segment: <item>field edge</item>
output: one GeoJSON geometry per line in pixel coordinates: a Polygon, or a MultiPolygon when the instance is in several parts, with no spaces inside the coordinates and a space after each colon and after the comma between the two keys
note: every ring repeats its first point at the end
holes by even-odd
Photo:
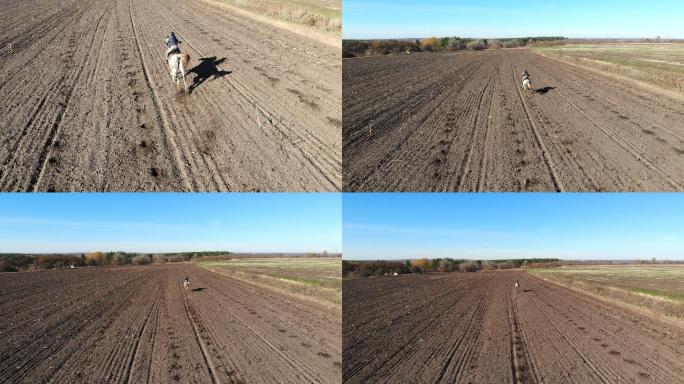
{"type": "Polygon", "coordinates": [[[616,306],[621,309],[633,312],[639,315],[646,316],[654,320],[664,322],[670,325],[682,328],[684,331],[684,319],[670,316],[650,310],[646,307],[640,306],[609,297],[590,292],[589,290],[578,287],[581,283],[574,285],[552,279],[545,276],[541,276],[532,272],[527,272],[528,277],[529,276],[572,291],[592,298],[608,304],[616,306]]]}
{"type": "Polygon", "coordinates": [[[671,98],[677,101],[684,101],[684,94],[675,91],[669,90],[653,84],[608,71],[603,71],[593,67],[582,65],[570,60],[565,60],[559,57],[554,56],[542,53],[535,49],[530,49],[530,52],[550,60],[571,66],[578,69],[587,71],[593,74],[601,76],[609,80],[625,82],[651,92],[667,97],[671,98]]]}
{"type": "MultiPolygon", "coordinates": [[[[249,10],[238,7],[221,0],[200,0],[206,3],[222,8],[225,8],[234,13],[241,16],[247,17],[255,21],[273,26],[301,36],[327,45],[332,47],[341,49],[342,46],[341,35],[339,34],[323,32],[312,27],[307,27],[303,25],[285,20],[276,19],[268,16],[255,13],[249,10]]],[[[341,50],[340,55],[341,58],[341,50]]]]}
{"type": "Polygon", "coordinates": [[[242,282],[259,288],[268,290],[277,294],[284,295],[297,300],[303,301],[309,304],[314,304],[337,312],[342,313],[341,294],[341,289],[340,292],[340,302],[337,303],[322,299],[303,294],[296,293],[286,289],[280,288],[263,283],[258,282],[253,278],[271,278],[268,276],[248,273],[241,271],[237,271],[225,268],[214,268],[197,262],[196,265],[215,274],[242,282]]]}

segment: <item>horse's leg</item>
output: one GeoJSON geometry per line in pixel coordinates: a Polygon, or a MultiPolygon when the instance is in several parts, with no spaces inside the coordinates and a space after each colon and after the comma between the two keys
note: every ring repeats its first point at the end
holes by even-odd
{"type": "Polygon", "coordinates": [[[177,86],[178,82],[178,78],[177,74],[178,70],[178,61],[174,61],[174,58],[177,58],[177,55],[171,57],[168,62],[170,69],[172,80],[177,86]]]}
{"type": "Polygon", "coordinates": [[[181,56],[179,56],[178,62],[178,66],[180,71],[180,75],[183,82],[184,87],[184,91],[187,92],[187,85],[185,77],[185,70],[183,65],[183,61],[181,56]]]}

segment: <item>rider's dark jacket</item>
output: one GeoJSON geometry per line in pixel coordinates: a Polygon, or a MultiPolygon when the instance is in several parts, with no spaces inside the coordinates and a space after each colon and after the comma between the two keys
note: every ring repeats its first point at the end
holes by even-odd
{"type": "Polygon", "coordinates": [[[178,45],[180,42],[175,35],[174,31],[173,33],[172,31],[167,38],[166,40],[166,44],[167,48],[170,48],[174,46],[178,46],[178,45]]]}

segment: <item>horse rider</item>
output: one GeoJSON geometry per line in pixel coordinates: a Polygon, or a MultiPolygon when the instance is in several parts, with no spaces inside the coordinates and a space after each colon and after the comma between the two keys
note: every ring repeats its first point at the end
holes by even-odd
{"type": "Polygon", "coordinates": [[[529,79],[529,74],[526,68],[523,73],[523,78],[522,76],[523,81],[527,79],[528,81],[529,79]]]}
{"type": "Polygon", "coordinates": [[[166,43],[167,49],[166,54],[167,62],[168,60],[169,55],[173,54],[177,54],[181,53],[179,47],[179,45],[181,42],[176,36],[174,32],[170,32],[166,39],[166,43]]]}

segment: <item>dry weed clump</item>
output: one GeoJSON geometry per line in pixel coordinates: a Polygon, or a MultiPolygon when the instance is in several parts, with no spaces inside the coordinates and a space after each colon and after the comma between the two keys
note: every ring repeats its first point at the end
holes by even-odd
{"type": "Polygon", "coordinates": [[[577,291],[621,305],[634,308],[638,308],[658,317],[662,316],[668,318],[684,321],[684,306],[681,299],[677,297],[671,298],[666,295],[656,295],[642,294],[638,288],[628,289],[619,287],[603,285],[583,280],[569,276],[557,276],[545,274],[540,274],[544,279],[577,291]]]}
{"type": "Polygon", "coordinates": [[[233,5],[277,20],[281,20],[314,28],[322,31],[338,33],[341,31],[341,16],[340,12],[330,9],[316,7],[312,5],[307,5],[285,0],[255,0],[251,1],[243,0],[224,0],[233,5]]]}

